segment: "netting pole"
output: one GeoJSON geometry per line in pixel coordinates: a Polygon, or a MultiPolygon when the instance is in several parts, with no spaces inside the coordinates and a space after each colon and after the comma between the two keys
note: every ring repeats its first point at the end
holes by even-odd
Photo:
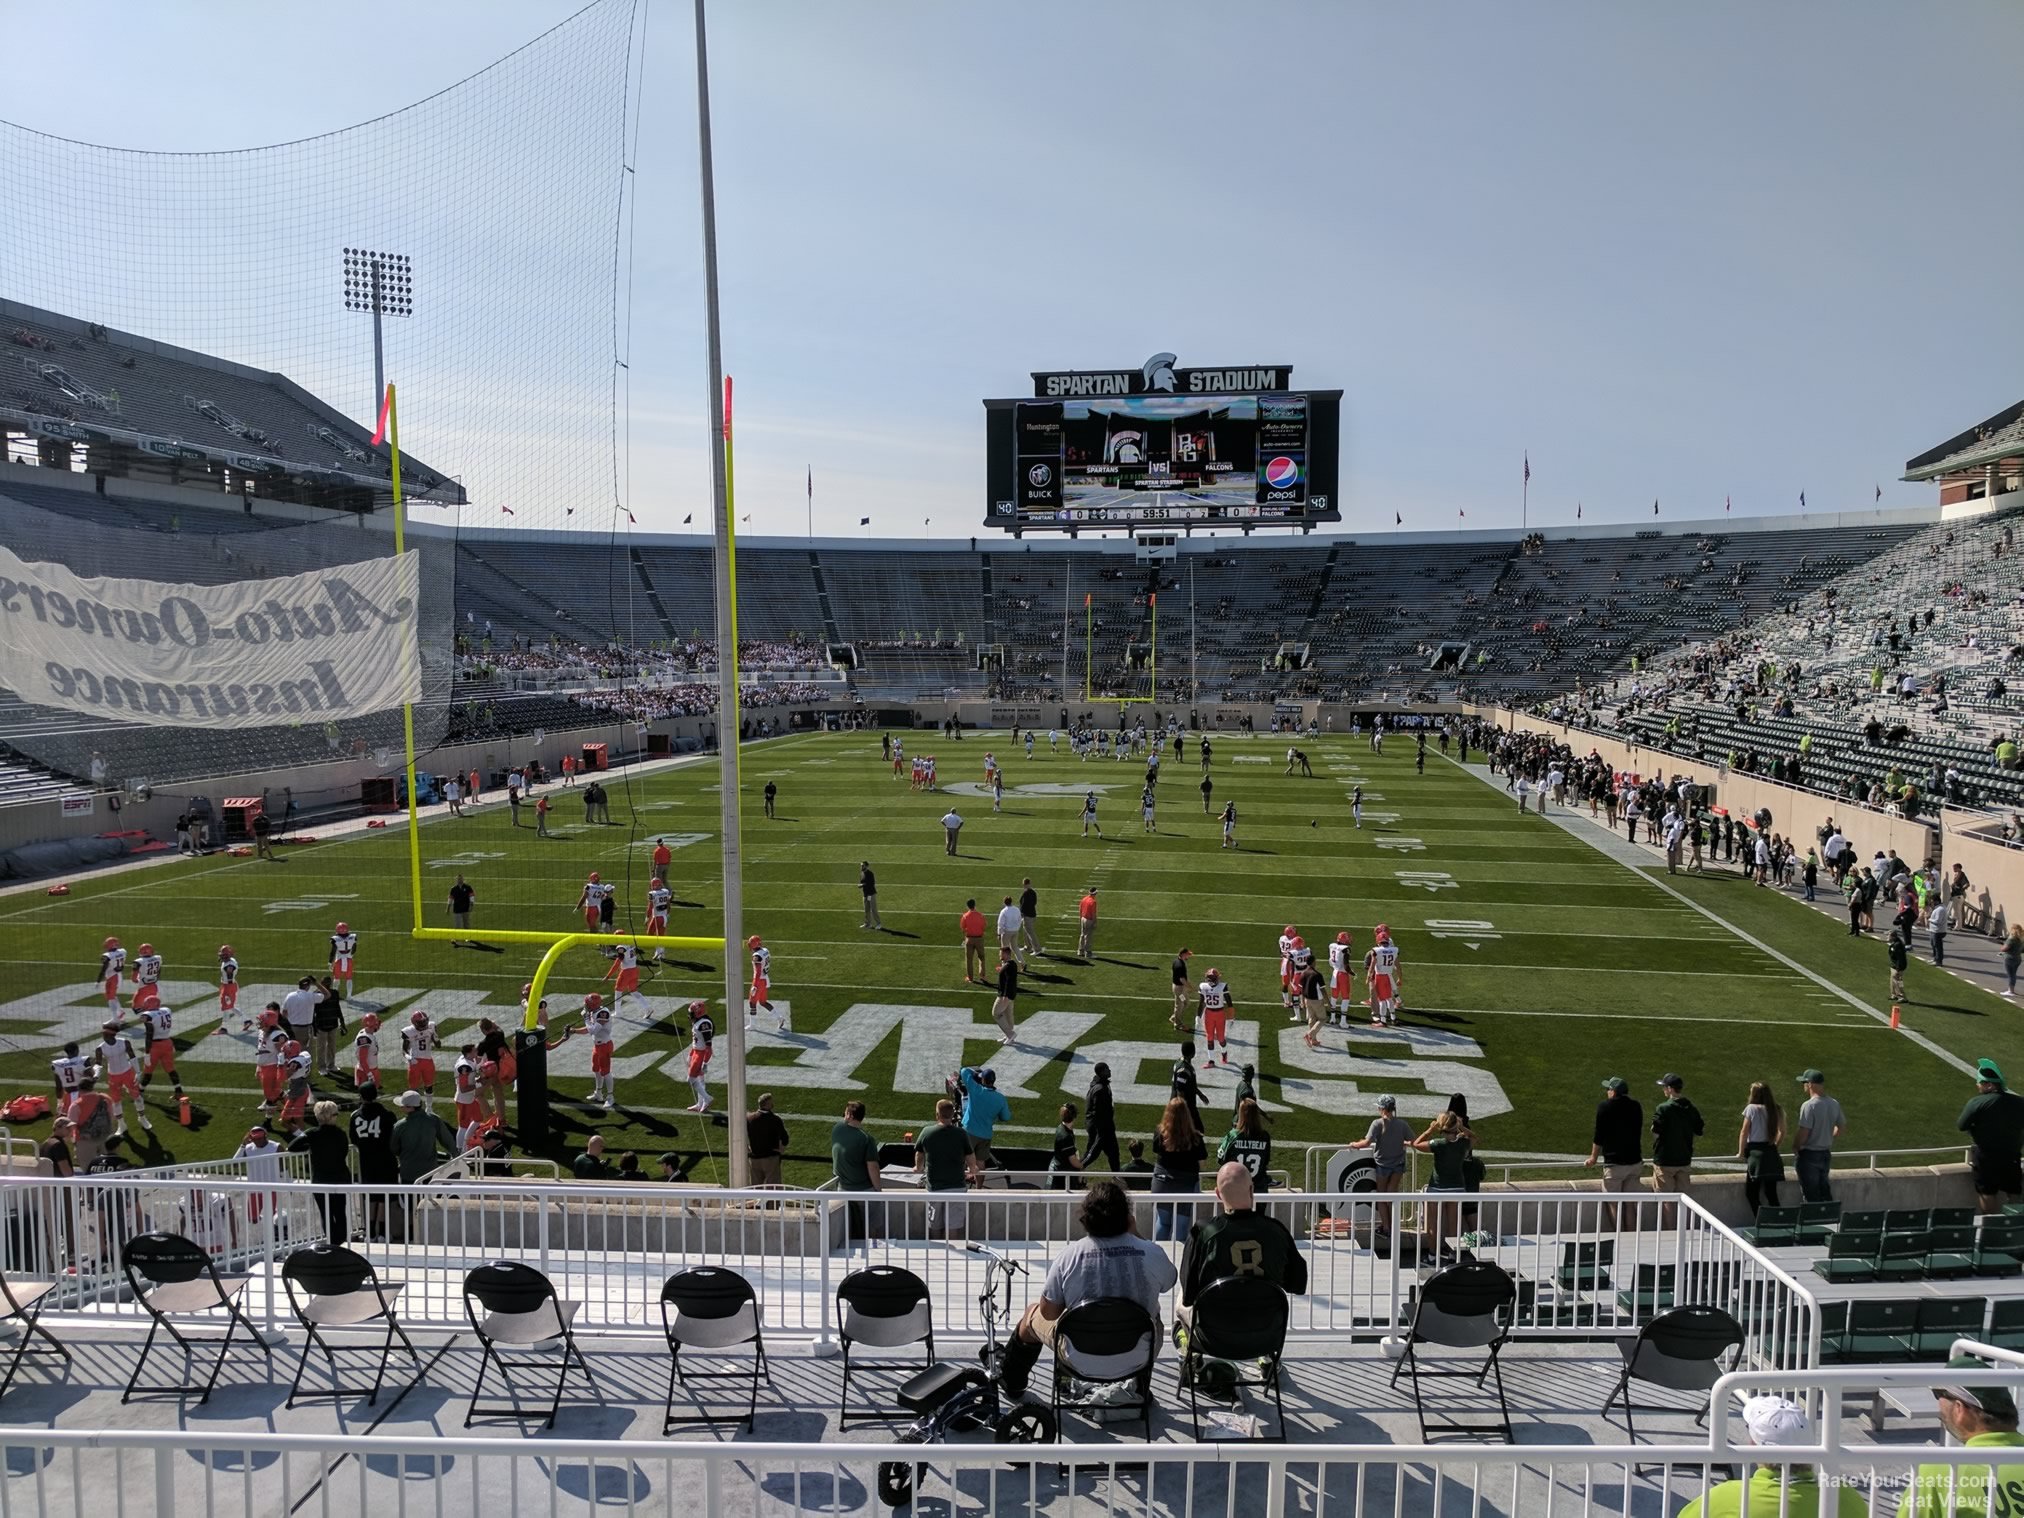
{"type": "MultiPolygon", "coordinates": [[[[413,929],[419,931],[423,926],[423,918],[416,782],[413,702],[403,702],[404,760],[407,800],[410,876],[413,929]]],[[[401,459],[395,389],[389,384],[382,392],[386,408],[390,450],[394,540],[397,557],[404,553],[404,508],[401,481],[401,459]]],[[[403,639],[411,639],[418,635],[416,620],[403,620],[403,639]]],[[[375,329],[377,334],[379,320],[375,314],[375,329]]],[[[404,654],[413,654],[414,650],[404,650],[404,654]]]]}
{"type": "Polygon", "coordinates": [[[742,980],[741,802],[739,783],[739,706],[733,525],[729,491],[730,414],[722,361],[705,0],[694,0],[701,203],[711,435],[710,448],[715,529],[714,576],[719,674],[720,816],[724,905],[724,974],[729,1180],[733,1189],[749,1184],[749,1157],[742,1128],[746,1107],[746,1087],[742,980]]]}

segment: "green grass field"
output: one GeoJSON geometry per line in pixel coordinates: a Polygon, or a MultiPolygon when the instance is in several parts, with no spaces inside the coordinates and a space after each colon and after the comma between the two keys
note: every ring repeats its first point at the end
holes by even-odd
{"type": "MultiPolygon", "coordinates": [[[[1648,1106],[1658,1074],[1677,1068],[1710,1121],[1705,1155],[1728,1155],[1749,1080],[1765,1077],[1785,1100],[1801,1067],[1824,1065],[1862,1147],[1949,1144],[1970,1079],[1866,1010],[1886,1008],[1884,950],[1791,900],[1725,875],[1656,880],[1609,857],[1432,752],[1422,776],[1403,740],[1379,759],[1361,739],[1310,743],[1315,779],[1282,775],[1283,741],[1217,738],[1214,803],[1238,803],[1240,852],[1223,851],[1201,804],[1195,747],[1166,763],[1157,835],[1140,830],[1140,764],[1015,751],[1002,734],[914,744],[939,755],[941,794],[914,794],[881,763],[876,734],[782,739],[746,750],[745,922],[774,948],[774,995],[793,1011],[787,1036],[762,1013],[750,1056],[752,1091],[773,1090],[794,1135],[789,1180],[826,1175],[828,1127],[849,1095],[862,1095],[882,1141],[921,1127],[958,1059],[995,1064],[1025,1141],[1039,1143],[1064,1095],[1080,1101],[1093,1060],[1111,1063],[1126,1135],[1148,1130],[1175,1054],[1167,965],[1183,943],[1234,987],[1237,1058],[1255,1060],[1282,1145],[1357,1138],[1380,1092],[1416,1118],[1467,1092],[1483,1147],[1542,1155],[1584,1153],[1601,1079],[1622,1073],[1648,1106]],[[1334,1032],[1311,1054],[1279,1006],[1275,938],[1290,920],[1317,949],[1347,928],[1360,958],[1380,920],[1401,947],[1407,1026],[1334,1032]],[[990,916],[1026,875],[1037,885],[1046,947],[1022,990],[1020,1047],[1000,1050],[984,988],[964,985],[957,920],[969,896],[990,916]],[[1075,901],[1093,883],[1103,909],[1093,963],[1073,958],[1075,901]],[[877,870],[886,933],[863,931],[856,871],[867,857],[877,870]],[[985,749],[997,751],[1009,782],[1002,816],[979,787],[985,749]],[[1103,839],[1079,837],[1078,797],[1103,786],[1103,839]],[[960,858],[945,857],[938,818],[952,800],[967,818],[960,858]],[[778,820],[761,816],[759,791],[770,778],[781,787],[778,820]],[[1825,986],[1742,939],[1737,929],[1813,971],[1825,986]],[[1351,828],[1348,791],[1366,787],[1365,826],[1351,828]]],[[[154,1089],[156,1129],[126,1150],[140,1164],[229,1154],[255,1114],[250,1040],[219,1027],[213,969],[221,940],[242,960],[242,1011],[324,967],[326,934],[340,915],[362,934],[357,997],[402,1013],[426,1004],[454,1045],[480,1014],[508,1020],[537,955],[410,941],[406,835],[396,827],[287,849],[285,864],[216,856],[93,875],[58,900],[34,890],[0,899],[0,1092],[48,1090],[48,1061],[66,1036],[92,1043],[104,1010],[92,980],[103,936],[162,951],[196,1126],[164,1122],[164,1084],[154,1089]]],[[[587,826],[574,793],[555,790],[557,839],[511,828],[504,801],[424,822],[424,895],[431,925],[448,926],[444,894],[460,869],[479,890],[476,937],[487,927],[568,931],[586,871],[619,881],[619,922],[638,926],[655,836],[676,846],[672,933],[714,934],[720,928],[715,761],[611,783],[614,826],[587,826]]],[[[561,1107],[569,1149],[598,1129],[616,1152],[681,1153],[701,1180],[722,1179],[727,1127],[689,1115],[682,1061],[665,1029],[630,1023],[620,1034],[618,1112],[561,1107]]],[[[2005,1054],[2012,1007],[1947,975],[1915,963],[1906,1026],[1959,1058],[2005,1054]]],[[[662,1013],[722,992],[721,961],[708,954],[665,966],[644,987],[662,1013]]],[[[584,950],[565,958],[549,990],[556,1010],[598,987],[606,961],[584,950]]],[[[555,1085],[570,1099],[589,1089],[587,1038],[556,1056],[555,1085]]],[[[1226,1110],[1231,1076],[1204,1075],[1204,1112],[1226,1110]]],[[[389,1015],[382,1062],[397,1073],[396,1017],[389,1015]]]]}

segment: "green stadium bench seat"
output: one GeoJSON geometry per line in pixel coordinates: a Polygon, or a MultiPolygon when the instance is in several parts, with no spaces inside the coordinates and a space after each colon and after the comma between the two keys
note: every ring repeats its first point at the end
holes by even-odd
{"type": "Polygon", "coordinates": [[[1941,1280],[1967,1277],[1974,1274],[1977,1231],[1972,1225],[1936,1226],[1926,1234],[1928,1250],[1924,1264],[1924,1274],[1927,1279],[1941,1280]]]}
{"type": "Polygon", "coordinates": [[[1819,1304],[1821,1335],[1821,1364],[1839,1363],[1847,1358],[1847,1342],[1849,1303],[1844,1300],[1819,1304]]]}
{"type": "Polygon", "coordinates": [[[1900,1233],[1927,1230],[1931,1225],[1931,1207],[1902,1209],[1887,1209],[1884,1218],[1884,1231],[1900,1233]]]}
{"type": "Polygon", "coordinates": [[[1966,1298],[1925,1298],[1917,1303],[1916,1324],[1912,1340],[1912,1358],[1923,1361],[1945,1361],[1956,1338],[1980,1338],[1988,1309],[1987,1300],[1980,1297],[1966,1298]]]}
{"type": "Polygon", "coordinates": [[[1836,1201],[1802,1203],[1800,1209],[1801,1215],[1799,1243],[1803,1245],[1825,1244],[1842,1217],[1842,1204],[1836,1201]]]}
{"type": "Polygon", "coordinates": [[[1847,1326],[1843,1341],[1846,1361],[1859,1364],[1898,1362],[1912,1358],[1920,1302],[1916,1299],[1854,1301],[1848,1304],[1847,1326]]]}
{"type": "Polygon", "coordinates": [[[1886,1213],[1882,1210],[1861,1210],[1842,1213],[1835,1226],[1835,1232],[1880,1233],[1884,1231],[1886,1213]]]}
{"type": "Polygon", "coordinates": [[[1796,1206],[1763,1206],[1758,1209],[1754,1224],[1740,1230],[1741,1236],[1760,1247],[1774,1247],[1793,1246],[1801,1243],[1802,1219],[1803,1208],[1796,1206]]]}
{"type": "Polygon", "coordinates": [[[1984,1341],[1995,1347],[2024,1351],[2024,1298],[2003,1298],[1995,1301],[1989,1323],[1983,1334],[1984,1341]]]}
{"type": "Polygon", "coordinates": [[[1813,1272],[1831,1282],[1862,1282],[1874,1280],[1877,1274],[1876,1255],[1883,1236],[1877,1232],[1853,1232],[1844,1227],[1829,1238],[1827,1256],[1813,1262],[1813,1272]]]}
{"type": "Polygon", "coordinates": [[[1928,1225],[1932,1228],[1965,1226],[1972,1227],[1977,1224],[1978,1216],[1975,1209],[1971,1207],[1937,1207],[1932,1209],[1928,1225]]]}
{"type": "Polygon", "coordinates": [[[1888,1283],[1899,1284],[1915,1282],[1923,1278],[1929,1246],[1930,1233],[1922,1227],[1918,1229],[1882,1234],[1876,1256],[1876,1279],[1888,1283]]]}
{"type": "Polygon", "coordinates": [[[1986,1278],[2014,1277],[2024,1273],[2024,1218],[1998,1217],[1986,1219],[1978,1233],[1972,1253],[1973,1275],[1986,1278]]]}
{"type": "Polygon", "coordinates": [[[1670,1264],[1639,1263],[1636,1268],[1633,1286],[1617,1291],[1618,1308],[1635,1321],[1641,1321],[1671,1308],[1675,1299],[1676,1267],[1670,1264]]]}
{"type": "Polygon", "coordinates": [[[1555,1274],[1555,1284],[1564,1291],[1585,1290],[1607,1290],[1611,1285],[1610,1270],[1614,1262],[1615,1240],[1567,1241],[1563,1244],[1562,1258],[1555,1274]]]}

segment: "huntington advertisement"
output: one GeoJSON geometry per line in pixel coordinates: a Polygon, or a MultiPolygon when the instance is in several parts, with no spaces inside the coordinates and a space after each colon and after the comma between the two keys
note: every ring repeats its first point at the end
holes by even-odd
{"type": "Polygon", "coordinates": [[[253,728],[360,716],[420,700],[420,672],[416,626],[420,558],[409,553],[278,578],[206,585],[78,576],[59,564],[26,561],[0,547],[0,681],[30,703],[133,723],[176,727],[253,728]]]}

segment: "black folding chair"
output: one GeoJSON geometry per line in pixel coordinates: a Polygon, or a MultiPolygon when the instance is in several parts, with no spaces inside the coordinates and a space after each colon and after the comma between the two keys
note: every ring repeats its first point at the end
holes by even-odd
{"type": "Polygon", "coordinates": [[[1153,1404],[1151,1385],[1158,1344],[1157,1324],[1141,1305],[1126,1298],[1100,1298],[1070,1307],[1055,1321],[1052,1405],[1058,1435],[1065,1396],[1076,1381],[1097,1385],[1132,1385],[1138,1396],[1134,1405],[1142,1412],[1146,1437],[1150,1442],[1153,1404]]]}
{"type": "Polygon", "coordinates": [[[245,1277],[220,1277],[206,1251],[182,1235],[153,1232],[134,1236],[121,1247],[121,1265],[134,1298],[148,1313],[152,1322],[141,1355],[122,1396],[123,1405],[137,1394],[183,1396],[191,1389],[188,1374],[200,1339],[185,1335],[170,1318],[225,1311],[226,1329],[199,1400],[207,1402],[230,1351],[235,1331],[243,1327],[247,1339],[271,1360],[271,1353],[237,1303],[249,1280],[245,1277]],[[141,1386],[139,1382],[159,1331],[165,1329],[186,1354],[185,1381],[175,1384],[141,1386]]]}
{"type": "MultiPolygon", "coordinates": [[[[855,1345],[893,1351],[917,1344],[925,1344],[924,1370],[935,1364],[932,1304],[928,1287],[917,1275],[902,1268],[880,1265],[850,1273],[837,1288],[836,1305],[842,1356],[843,1382],[839,1408],[839,1428],[848,1426],[847,1400],[853,1374],[852,1351],[855,1345]]],[[[863,1369],[912,1370],[911,1362],[887,1360],[859,1363],[855,1372],[861,1380],[863,1369]]],[[[886,1415],[874,1410],[873,1417],[886,1415]]]]}
{"type": "Polygon", "coordinates": [[[1285,1432],[1281,1369],[1291,1309],[1284,1288],[1259,1276],[1228,1276],[1209,1283],[1191,1306],[1180,1374],[1181,1383],[1188,1391],[1196,1439],[1201,1437],[1199,1394],[1203,1368],[1209,1360],[1228,1361],[1236,1371],[1235,1386],[1254,1385],[1271,1391],[1282,1440],[1285,1432]],[[1257,1374],[1248,1378],[1243,1372],[1246,1365],[1256,1365],[1257,1374]]]}
{"type": "Polygon", "coordinates": [[[560,1300],[550,1280],[537,1269],[515,1262],[497,1262],[474,1269],[466,1275],[463,1288],[467,1316],[484,1352],[464,1423],[468,1429],[476,1417],[526,1419],[500,1349],[531,1349],[560,1341],[562,1358],[545,1426],[553,1429],[572,1364],[581,1371],[594,1394],[598,1387],[573,1337],[571,1324],[581,1304],[560,1300]],[[481,1408],[479,1404],[487,1369],[496,1363],[514,1403],[481,1408]]]}
{"type": "Polygon", "coordinates": [[[678,1417],[672,1411],[677,1387],[687,1392],[690,1382],[746,1380],[746,1371],[707,1371],[690,1374],[681,1363],[682,1350],[719,1354],[750,1343],[755,1351],[749,1375],[748,1408],[743,1420],[749,1433],[755,1430],[757,1393],[762,1376],[770,1383],[757,1298],[749,1281],[736,1271],[720,1267],[696,1267],[673,1274],[664,1285],[660,1306],[671,1359],[670,1380],[663,1429],[664,1436],[679,1425],[715,1423],[722,1420],[706,1412],[678,1417]]]}
{"type": "MultiPolygon", "coordinates": [[[[1718,1308],[1707,1306],[1684,1306],[1666,1312],[1646,1323],[1635,1339],[1619,1339],[1616,1344],[1624,1362],[1622,1375],[1602,1408],[1605,1418],[1618,1396],[1622,1396],[1630,1442],[1637,1442],[1629,1386],[1634,1381],[1678,1391],[1710,1393],[1722,1374],[1733,1368],[1746,1341],[1745,1331],[1732,1315],[1718,1308]]],[[[1705,1396],[1694,1418],[1697,1424],[1705,1423],[1709,1406],[1705,1396]]],[[[1646,1410],[1664,1410],[1650,1405],[1646,1410]]]]}
{"type": "Polygon", "coordinates": [[[1510,1333],[1518,1291],[1510,1274],[1493,1262],[1469,1261],[1445,1267],[1420,1285],[1401,1354],[1388,1384],[1395,1387],[1400,1374],[1410,1373],[1423,1442],[1429,1437],[1420,1380],[1422,1376],[1471,1378],[1480,1390],[1487,1377],[1495,1380],[1500,1415],[1498,1424],[1443,1423],[1443,1431],[1473,1433],[1501,1432],[1506,1442],[1514,1440],[1499,1358],[1510,1333]],[[1484,1351],[1482,1364],[1439,1369],[1422,1368],[1419,1346],[1484,1351]]]}
{"type": "Polygon", "coordinates": [[[346,1247],[323,1243],[291,1252],[280,1272],[291,1310],[305,1332],[304,1348],[285,1404],[290,1408],[299,1397],[312,1400],[365,1397],[369,1404],[376,1403],[393,1346],[398,1341],[419,1367],[419,1354],[395,1317],[394,1307],[405,1285],[400,1281],[381,1281],[370,1261],[346,1247]],[[325,1336],[331,1330],[361,1330],[376,1324],[386,1327],[372,1388],[366,1392],[342,1386],[338,1374],[337,1350],[325,1336]],[[313,1349],[322,1350],[330,1364],[333,1383],[331,1390],[304,1393],[299,1390],[313,1349]]]}
{"type": "Polygon", "coordinates": [[[55,1283],[11,1279],[0,1273],[0,1321],[15,1321],[21,1325],[20,1340],[10,1361],[4,1378],[0,1378],[0,1397],[10,1388],[24,1358],[31,1353],[45,1355],[54,1352],[68,1364],[72,1358],[68,1350],[45,1329],[40,1326],[39,1319],[44,1300],[55,1288],[55,1283]],[[47,1348],[33,1343],[38,1336],[46,1342],[47,1348]]]}

